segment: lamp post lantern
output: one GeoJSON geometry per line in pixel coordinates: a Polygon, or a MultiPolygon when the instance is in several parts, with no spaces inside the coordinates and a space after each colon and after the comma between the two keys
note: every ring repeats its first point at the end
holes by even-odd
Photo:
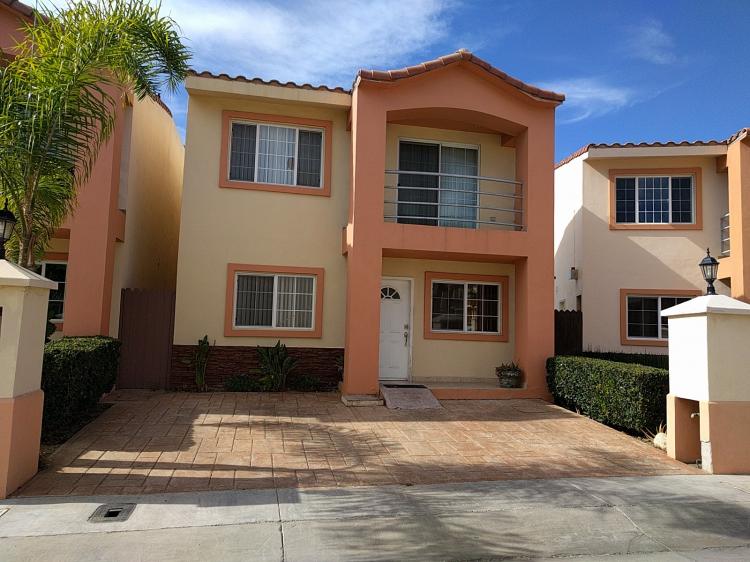
{"type": "Polygon", "coordinates": [[[5,244],[10,238],[13,232],[16,223],[16,219],[12,212],[7,207],[7,199],[6,199],[4,208],[0,212],[0,259],[5,259],[5,244]]]}
{"type": "Polygon", "coordinates": [[[710,255],[710,249],[707,249],[707,254],[699,264],[703,277],[707,284],[706,295],[717,295],[714,287],[714,283],[717,277],[719,264],[718,260],[710,255]]]}

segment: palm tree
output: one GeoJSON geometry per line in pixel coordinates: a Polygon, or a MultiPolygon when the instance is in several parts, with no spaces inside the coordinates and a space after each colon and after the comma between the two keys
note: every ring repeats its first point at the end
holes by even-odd
{"type": "Polygon", "coordinates": [[[187,74],[190,52],[183,44],[176,24],[171,18],[160,15],[160,7],[143,0],[69,0],[69,4],[62,9],[43,8],[25,28],[26,38],[5,61],[0,61],[0,202],[5,198],[18,220],[15,247],[18,264],[32,267],[36,256],[43,251],[53,232],[74,209],[77,189],[87,180],[101,147],[109,138],[114,127],[116,112],[127,90],[139,97],[158,96],[162,87],[173,91],[187,74]]]}

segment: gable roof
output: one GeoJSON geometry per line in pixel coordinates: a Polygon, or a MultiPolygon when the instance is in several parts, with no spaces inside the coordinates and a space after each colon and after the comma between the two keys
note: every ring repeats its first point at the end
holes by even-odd
{"type": "Polygon", "coordinates": [[[495,67],[489,63],[465,49],[461,49],[453,53],[415,65],[400,69],[383,71],[379,70],[358,70],[357,77],[364,80],[388,82],[395,81],[419,75],[463,61],[471,63],[522,92],[536,99],[549,102],[562,103],[565,99],[565,95],[535,87],[511,76],[495,67]]]}
{"type": "Polygon", "coordinates": [[[699,147],[729,145],[746,133],[750,132],[750,128],[743,128],[726,139],[722,140],[717,140],[713,139],[707,140],[687,141],[645,142],[635,143],[631,142],[625,143],[590,143],[578,149],[555,164],[555,168],[559,168],[582,155],[587,153],[590,149],[609,148],[653,148],[676,147],[685,147],[692,146],[699,147]]]}

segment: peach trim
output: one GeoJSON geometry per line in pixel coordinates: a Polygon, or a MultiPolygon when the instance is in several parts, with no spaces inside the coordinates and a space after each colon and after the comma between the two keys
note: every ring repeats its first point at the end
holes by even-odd
{"type": "Polygon", "coordinates": [[[509,276],[503,276],[431,272],[427,271],[425,275],[424,292],[424,339],[504,342],[509,340],[508,328],[509,304],[509,276]],[[451,280],[467,282],[499,283],[501,287],[501,334],[462,333],[433,331],[431,325],[432,296],[431,287],[433,280],[451,280]]]}
{"type": "Polygon", "coordinates": [[[666,347],[668,344],[666,340],[641,339],[635,338],[628,338],[627,333],[627,296],[657,296],[668,297],[699,296],[702,294],[700,290],[691,289],[685,290],[653,289],[620,289],[620,337],[621,345],[626,346],[637,346],[666,347]]]}
{"type": "Polygon", "coordinates": [[[222,131],[220,159],[219,187],[226,188],[267,191],[319,196],[330,196],[331,189],[332,147],[332,121],[277,115],[232,111],[224,110],[222,114],[222,131]],[[291,186],[253,182],[230,180],[228,176],[229,168],[229,151],[230,125],[233,120],[243,120],[306,127],[312,127],[323,129],[324,133],[323,160],[323,184],[321,188],[315,188],[300,186],[291,186]]]}
{"type": "Polygon", "coordinates": [[[613,169],[609,170],[609,230],[703,230],[702,199],[702,170],[699,166],[692,168],[613,169]],[[693,175],[695,179],[695,223],[691,224],[621,224],[615,222],[616,216],[615,178],[619,176],[636,176],[639,175],[693,175]]]}
{"type": "Polygon", "coordinates": [[[287,338],[322,338],[322,321],[324,286],[324,268],[272,266],[229,263],[227,271],[225,317],[225,323],[224,336],[229,337],[264,337],[287,338]],[[235,276],[237,272],[248,273],[261,273],[311,275],[316,277],[315,307],[313,330],[292,330],[280,328],[237,328],[233,326],[234,296],[235,291],[234,284],[235,276]]]}
{"type": "Polygon", "coordinates": [[[41,261],[59,261],[68,262],[68,253],[64,252],[44,252],[43,256],[41,261]]]}

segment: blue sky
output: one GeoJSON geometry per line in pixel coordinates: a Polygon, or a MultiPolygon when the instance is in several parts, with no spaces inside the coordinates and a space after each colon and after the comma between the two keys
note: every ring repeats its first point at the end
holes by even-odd
{"type": "MultiPolygon", "coordinates": [[[[466,48],[506,72],[525,81],[565,93],[568,99],[557,113],[556,157],[560,159],[588,142],[723,139],[742,127],[750,126],[750,0],[577,1],[523,0],[472,2],[453,0],[394,0],[309,2],[244,0],[162,0],[163,9],[179,23],[194,52],[193,67],[202,70],[350,87],[357,68],[398,68],[466,48]]],[[[180,129],[184,130],[186,103],[184,91],[166,98],[180,129]]]]}

